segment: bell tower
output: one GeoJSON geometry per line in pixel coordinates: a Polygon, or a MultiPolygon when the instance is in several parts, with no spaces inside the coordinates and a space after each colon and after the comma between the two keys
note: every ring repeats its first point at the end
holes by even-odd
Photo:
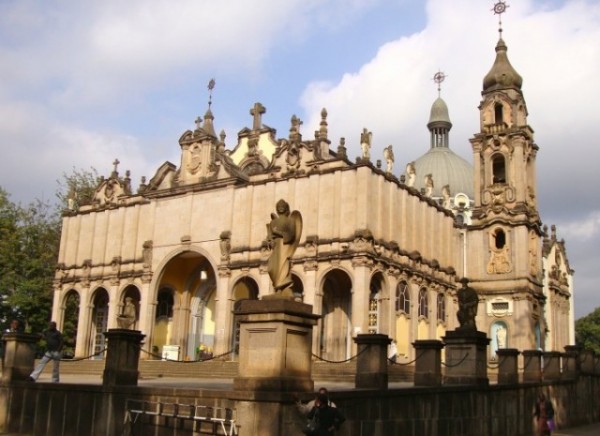
{"type": "MultiPolygon", "coordinates": [[[[534,143],[533,131],[527,123],[527,109],[522,90],[523,79],[511,65],[507,55],[507,46],[502,37],[502,29],[500,20],[499,39],[495,48],[496,56],[493,66],[483,80],[482,100],[479,106],[480,116],[480,130],[470,140],[472,146],[474,163],[474,205],[469,235],[467,276],[485,302],[486,321],[482,326],[492,335],[498,315],[494,312],[495,302],[499,307],[511,309],[501,313],[507,318],[503,321],[509,328],[509,348],[529,349],[543,347],[545,324],[543,320],[543,308],[541,242],[542,232],[536,197],[536,157],[539,147],[534,143]]],[[[508,5],[499,0],[493,9],[496,14],[501,15],[508,5]]]]}

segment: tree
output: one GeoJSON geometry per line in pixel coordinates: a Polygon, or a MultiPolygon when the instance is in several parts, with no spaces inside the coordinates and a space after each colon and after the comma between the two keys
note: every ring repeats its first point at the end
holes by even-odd
{"type": "Polygon", "coordinates": [[[56,194],[61,210],[72,209],[70,206],[78,206],[90,204],[94,193],[99,184],[100,180],[96,169],[92,167],[88,170],[81,170],[73,167],[70,174],[64,172],[61,179],[57,181],[59,189],[56,194]]]}
{"type": "Polygon", "coordinates": [[[57,215],[51,206],[38,200],[25,207],[12,203],[4,190],[0,187],[0,295],[1,301],[0,320],[5,326],[13,317],[24,323],[26,330],[40,331],[47,327],[52,301],[52,285],[59,245],[59,223],[57,215]]]}
{"type": "Polygon", "coordinates": [[[594,351],[596,354],[600,354],[600,306],[586,316],[579,319],[575,322],[576,343],[585,349],[594,351]]]}

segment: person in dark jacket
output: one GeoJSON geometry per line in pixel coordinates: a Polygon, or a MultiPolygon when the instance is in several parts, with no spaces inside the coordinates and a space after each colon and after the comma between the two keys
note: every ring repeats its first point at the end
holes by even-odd
{"type": "Polygon", "coordinates": [[[551,401],[542,393],[540,393],[536,402],[534,412],[534,416],[536,420],[536,435],[541,436],[550,436],[554,428],[554,409],[551,401]]]}
{"type": "Polygon", "coordinates": [[[316,398],[315,405],[308,415],[309,420],[310,419],[316,418],[318,422],[317,430],[314,434],[317,436],[324,436],[333,435],[335,431],[340,428],[341,424],[345,421],[345,418],[337,407],[330,407],[327,395],[319,393],[316,398]]]}
{"type": "Polygon", "coordinates": [[[49,324],[48,329],[42,333],[41,338],[45,339],[46,343],[46,352],[30,376],[30,381],[36,381],[47,364],[51,360],[53,360],[52,382],[59,382],[59,364],[62,357],[62,352],[64,343],[62,333],[57,328],[56,322],[52,321],[49,324]]]}

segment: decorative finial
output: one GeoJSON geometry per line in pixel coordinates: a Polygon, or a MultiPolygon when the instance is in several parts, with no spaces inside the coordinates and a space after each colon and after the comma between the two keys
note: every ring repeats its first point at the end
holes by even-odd
{"type": "Polygon", "coordinates": [[[434,74],[433,79],[433,81],[437,84],[438,96],[439,97],[440,97],[441,91],[441,84],[445,79],[447,76],[446,74],[439,70],[438,72],[434,74]]]}
{"type": "Polygon", "coordinates": [[[498,15],[499,25],[499,37],[502,38],[502,22],[501,15],[506,12],[506,10],[509,6],[510,5],[506,4],[504,0],[498,0],[494,5],[493,9],[492,9],[495,15],[498,15]]]}
{"type": "Polygon", "coordinates": [[[118,176],[118,166],[120,163],[120,162],[117,157],[113,162],[114,169],[113,170],[112,177],[114,178],[118,176]]]}
{"type": "Polygon", "coordinates": [[[209,96],[209,100],[208,104],[209,110],[210,110],[212,102],[212,92],[215,86],[216,82],[214,78],[211,78],[208,84],[209,96]]]}

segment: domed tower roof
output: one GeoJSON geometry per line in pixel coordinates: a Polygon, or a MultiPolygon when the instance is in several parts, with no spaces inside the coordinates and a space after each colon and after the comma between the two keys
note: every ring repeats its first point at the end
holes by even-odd
{"type": "Polygon", "coordinates": [[[500,38],[495,48],[496,54],[496,59],[491,69],[484,78],[483,83],[483,93],[501,89],[514,89],[520,92],[523,81],[522,77],[519,75],[509,62],[507,54],[507,47],[502,38],[500,38]]]}
{"type": "Polygon", "coordinates": [[[452,126],[450,121],[448,109],[447,105],[444,100],[439,96],[434,102],[431,108],[430,117],[428,125],[429,130],[436,125],[444,125],[449,131],[452,126]]]}
{"type": "Polygon", "coordinates": [[[426,187],[425,176],[431,174],[434,185],[432,197],[442,197],[442,189],[445,185],[449,185],[451,195],[455,195],[460,192],[464,193],[470,198],[474,198],[473,175],[473,168],[471,164],[453,152],[449,146],[449,132],[452,126],[447,105],[442,98],[438,97],[432,104],[429,121],[427,125],[430,132],[430,150],[413,162],[416,173],[414,187],[419,191],[426,187]]]}

